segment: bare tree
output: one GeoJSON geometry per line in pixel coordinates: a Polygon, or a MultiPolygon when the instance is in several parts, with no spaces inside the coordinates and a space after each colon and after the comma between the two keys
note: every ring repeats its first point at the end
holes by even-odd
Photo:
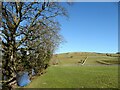
{"type": "Polygon", "coordinates": [[[28,70],[29,70],[34,67],[38,67],[36,68],[39,69],[42,67],[46,67],[44,65],[48,64],[49,61],[56,47],[59,45],[61,38],[59,34],[60,27],[59,23],[56,19],[56,17],[61,16],[67,16],[67,12],[65,8],[63,7],[61,3],[49,2],[3,2],[2,5],[2,23],[1,28],[4,28],[0,31],[2,31],[1,35],[2,37],[2,41],[3,61],[3,76],[4,74],[7,78],[7,84],[11,79],[11,78],[15,77],[18,72],[20,69],[21,68],[28,70]]]}

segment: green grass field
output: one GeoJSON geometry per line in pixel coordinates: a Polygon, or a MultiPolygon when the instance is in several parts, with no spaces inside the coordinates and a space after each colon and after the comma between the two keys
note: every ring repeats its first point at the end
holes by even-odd
{"type": "Polygon", "coordinates": [[[107,56],[104,54],[86,53],[68,53],[64,54],[54,55],[50,63],[51,66],[46,70],[46,73],[41,76],[36,76],[29,85],[24,88],[118,88],[118,64],[116,63],[120,63],[118,61],[118,57],[113,57],[107,56]],[[81,60],[84,60],[86,56],[87,58],[83,66],[81,63],[77,63],[81,60]],[[105,63],[101,63],[97,61],[102,61],[105,63]],[[109,62],[111,64],[105,64],[109,62]]]}

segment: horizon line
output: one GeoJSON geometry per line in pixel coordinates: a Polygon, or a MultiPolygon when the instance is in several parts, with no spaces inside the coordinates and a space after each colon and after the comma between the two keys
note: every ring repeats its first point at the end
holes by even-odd
{"type": "Polygon", "coordinates": [[[90,53],[108,53],[115,54],[119,52],[120,51],[116,52],[101,52],[89,51],[75,51],[71,52],[73,51],[70,51],[66,52],[56,52],[52,54],[56,54],[69,53],[75,53],[79,52],[90,53]]]}

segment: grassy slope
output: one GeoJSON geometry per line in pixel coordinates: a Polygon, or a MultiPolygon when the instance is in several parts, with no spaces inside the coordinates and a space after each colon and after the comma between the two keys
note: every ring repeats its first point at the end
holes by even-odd
{"type": "Polygon", "coordinates": [[[117,60],[117,58],[115,57],[109,57],[104,54],[86,53],[70,53],[68,54],[61,54],[53,57],[52,61],[51,59],[51,65],[53,62],[57,62],[54,60],[57,60],[58,64],[59,65],[52,65],[47,69],[47,74],[46,72],[43,76],[39,76],[34,79],[27,87],[28,88],[111,88],[118,87],[118,66],[116,65],[111,65],[113,66],[107,65],[103,65],[95,61],[100,60],[117,60]],[[77,63],[80,60],[85,58],[87,55],[88,59],[86,61],[85,65],[81,65],[77,63]]]}
{"type": "Polygon", "coordinates": [[[40,77],[38,77],[30,83],[30,85],[26,87],[32,88],[30,87],[35,88],[105,88],[110,87],[108,88],[113,88],[118,86],[118,73],[117,73],[118,71],[116,66],[106,67],[94,66],[96,67],[86,66],[88,67],[84,66],[80,67],[70,66],[53,66],[49,68],[48,67],[47,73],[40,77]]]}
{"type": "MultiPolygon", "coordinates": [[[[63,65],[68,64],[66,65],[71,64],[78,64],[78,61],[82,60],[86,57],[88,57],[87,61],[86,61],[85,65],[101,65],[101,63],[96,62],[99,61],[103,61],[101,60],[112,61],[118,61],[118,57],[116,57],[106,56],[106,54],[102,54],[92,53],[83,52],[79,53],[80,52],[77,52],[73,53],[66,53],[62,54],[54,55],[50,63],[51,64],[55,63],[53,62],[57,62],[60,64],[58,65],[63,65]]],[[[116,54],[112,54],[112,56],[116,56],[116,54]]]]}

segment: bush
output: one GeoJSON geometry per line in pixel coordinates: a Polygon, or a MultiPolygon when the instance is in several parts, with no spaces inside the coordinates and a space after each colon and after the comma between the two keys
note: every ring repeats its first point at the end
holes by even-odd
{"type": "Polygon", "coordinates": [[[70,56],[70,58],[73,58],[73,56],[70,56]]]}

